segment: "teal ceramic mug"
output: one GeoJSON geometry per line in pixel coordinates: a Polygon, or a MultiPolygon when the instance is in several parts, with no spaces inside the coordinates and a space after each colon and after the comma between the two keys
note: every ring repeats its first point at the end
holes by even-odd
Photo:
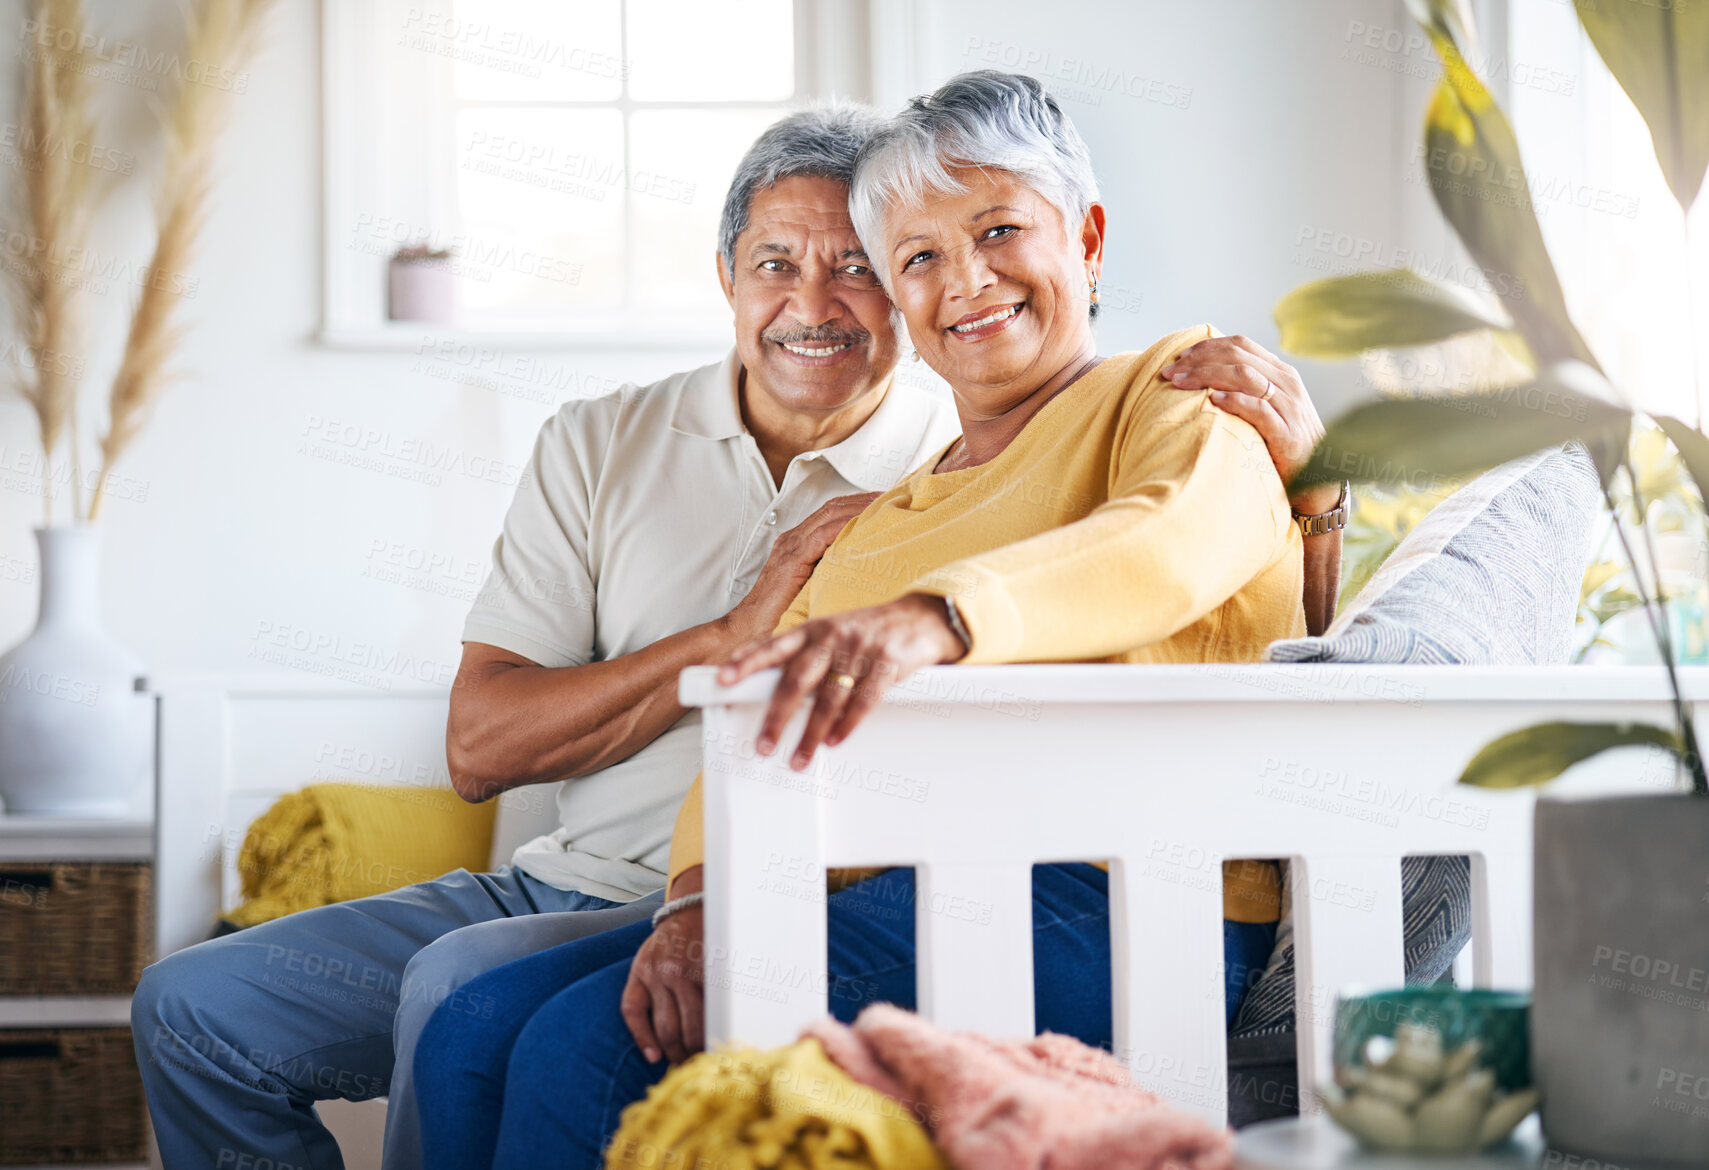
{"type": "Polygon", "coordinates": [[[1400,1022],[1434,1027],[1441,1036],[1444,1049],[1451,1051],[1472,1038],[1481,1041],[1480,1065],[1493,1070],[1498,1089],[1514,1091],[1532,1086],[1529,1043],[1530,993],[1489,989],[1427,986],[1366,993],[1348,993],[1338,998],[1334,1029],[1333,1062],[1336,1070],[1365,1063],[1371,1039],[1393,1039],[1400,1022]]]}
{"type": "Polygon", "coordinates": [[[1529,1032],[1530,1001],[1528,993],[1432,986],[1343,995],[1338,999],[1333,1040],[1334,1086],[1324,1088],[1323,1103],[1330,1117],[1365,1144],[1382,1149],[1461,1154],[1502,1142],[1538,1102],[1531,1084],[1529,1032]]]}

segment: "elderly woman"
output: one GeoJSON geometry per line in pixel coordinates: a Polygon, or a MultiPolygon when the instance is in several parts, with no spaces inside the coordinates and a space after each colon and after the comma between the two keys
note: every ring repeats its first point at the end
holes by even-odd
{"type": "MultiPolygon", "coordinates": [[[[881,129],[862,151],[850,193],[853,224],[922,357],[951,384],[964,433],[861,513],[836,539],[770,640],[739,653],[720,673],[726,683],[771,666],[783,670],[757,749],[774,752],[793,713],[811,707],[790,765],[805,768],[817,747],[848,737],[886,687],[925,665],[962,662],[1232,662],[1256,660],[1269,641],[1302,634],[1302,534],[1260,433],[1206,390],[1175,392],[1176,357],[1197,345],[1199,386],[1261,378],[1233,411],[1269,410],[1270,384],[1294,373],[1243,339],[1219,339],[1211,349],[1239,372],[1205,376],[1202,344],[1217,336],[1207,325],[1177,332],[1141,352],[1099,357],[1092,338],[1106,225],[1085,145],[1053,100],[1029,77],[984,72],[959,76],[881,129]]],[[[702,1043],[699,785],[676,822],[669,901],[658,920],[572,944],[549,966],[526,960],[469,987],[504,1003],[541,1004],[509,1051],[508,1067],[485,1070],[506,1087],[494,1165],[595,1167],[623,1109],[702,1043]]],[[[1105,1048],[1111,1043],[1107,874],[1092,864],[1038,866],[1035,881],[1036,1023],[1105,1048]]],[[[912,915],[896,913],[913,888],[905,870],[844,883],[828,900],[832,1013],[846,1021],[874,999],[914,1006],[912,915]]],[[[449,1115],[445,1072],[469,1075],[454,1047],[470,1030],[448,1027],[436,1046],[431,1024],[417,1068],[429,1165],[485,1164],[492,1118],[449,1115]]],[[[1231,970],[1261,967],[1273,941],[1279,888],[1274,865],[1251,863],[1225,871],[1225,942],[1231,970]]]]}

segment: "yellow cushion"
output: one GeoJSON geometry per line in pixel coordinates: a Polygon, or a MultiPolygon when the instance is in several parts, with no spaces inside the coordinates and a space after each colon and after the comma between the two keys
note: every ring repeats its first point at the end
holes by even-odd
{"type": "Polygon", "coordinates": [[[239,865],[244,903],[225,916],[238,926],[250,926],[300,910],[373,895],[432,879],[459,868],[481,871],[488,869],[496,801],[472,806],[449,789],[330,782],[314,784],[283,797],[252,824],[243,844],[239,865]]]}

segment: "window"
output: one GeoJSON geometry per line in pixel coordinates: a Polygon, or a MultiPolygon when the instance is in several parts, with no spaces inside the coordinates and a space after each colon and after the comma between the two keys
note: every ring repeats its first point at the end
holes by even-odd
{"type": "Polygon", "coordinates": [[[704,344],[728,326],[713,259],[721,203],[738,159],[761,130],[785,112],[819,96],[867,97],[863,6],[804,0],[324,0],[327,167],[325,339],[343,344],[406,345],[423,334],[420,318],[407,324],[388,320],[388,278],[399,250],[415,248],[450,319],[432,328],[550,344],[704,344]]]}
{"type": "Polygon", "coordinates": [[[1698,419],[1699,356],[1709,350],[1692,338],[1701,336],[1709,293],[1709,197],[1699,196],[1689,236],[1656,160],[1649,132],[1632,103],[1605,67],[1581,29],[1573,6],[1516,0],[1511,6],[1512,50],[1505,101],[1512,114],[1542,232],[1562,282],[1570,314],[1610,376],[1644,410],[1675,414],[1690,423],[1698,419]]]}

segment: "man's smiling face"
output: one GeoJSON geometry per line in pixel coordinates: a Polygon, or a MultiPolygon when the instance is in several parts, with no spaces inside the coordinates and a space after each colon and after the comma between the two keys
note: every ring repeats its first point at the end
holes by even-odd
{"type": "Polygon", "coordinates": [[[873,273],[847,213],[847,184],[828,178],[794,175],[754,194],[746,226],[735,243],[733,275],[719,258],[719,276],[735,316],[737,347],[751,386],[789,409],[828,413],[843,410],[886,378],[896,365],[898,344],[892,325],[892,305],[873,273]]]}

